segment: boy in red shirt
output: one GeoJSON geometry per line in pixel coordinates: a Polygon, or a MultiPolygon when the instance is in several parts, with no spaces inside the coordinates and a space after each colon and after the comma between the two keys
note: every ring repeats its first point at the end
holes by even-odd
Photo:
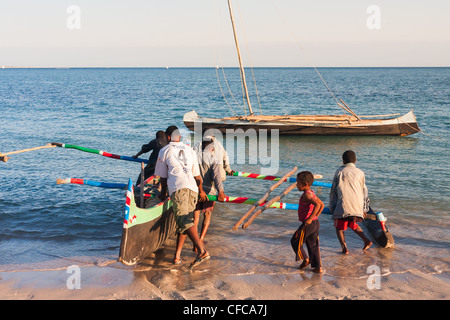
{"type": "Polygon", "coordinates": [[[299,267],[299,269],[305,269],[310,263],[314,273],[323,273],[321,262],[319,244],[319,232],[320,226],[318,218],[324,207],[323,203],[310,188],[314,181],[314,177],[312,173],[308,171],[302,171],[297,176],[297,187],[299,191],[304,191],[299,201],[298,216],[302,224],[296,231],[291,239],[291,244],[296,254],[296,261],[303,259],[303,261],[299,267]],[[308,250],[309,258],[303,247],[304,242],[308,250]]]}

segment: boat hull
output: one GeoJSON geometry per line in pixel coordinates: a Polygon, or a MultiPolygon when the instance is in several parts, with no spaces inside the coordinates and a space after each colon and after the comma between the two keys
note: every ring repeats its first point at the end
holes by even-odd
{"type": "Polygon", "coordinates": [[[297,136],[306,135],[342,135],[359,136],[378,135],[407,136],[419,132],[420,130],[415,117],[412,111],[400,117],[388,119],[368,119],[359,121],[337,120],[332,121],[322,120],[315,121],[309,120],[282,119],[277,121],[271,120],[265,121],[227,118],[221,119],[199,117],[195,111],[187,112],[183,119],[184,123],[189,130],[194,131],[198,128],[202,130],[215,129],[225,133],[229,130],[241,130],[246,131],[250,129],[258,131],[263,129],[268,130],[278,130],[279,135],[293,135],[297,136]]]}
{"type": "Polygon", "coordinates": [[[377,218],[377,214],[370,208],[369,212],[367,213],[365,218],[363,221],[363,226],[367,231],[373,241],[381,247],[386,248],[392,248],[394,245],[394,238],[392,234],[389,230],[387,226],[386,221],[381,221],[377,218]]]}
{"type": "Polygon", "coordinates": [[[133,190],[133,186],[130,178],[128,186],[125,215],[119,255],[119,261],[127,265],[133,265],[150,255],[162,247],[168,238],[176,234],[176,225],[173,213],[171,200],[169,199],[163,202],[154,201],[155,205],[148,208],[141,208],[137,207],[133,190]]]}

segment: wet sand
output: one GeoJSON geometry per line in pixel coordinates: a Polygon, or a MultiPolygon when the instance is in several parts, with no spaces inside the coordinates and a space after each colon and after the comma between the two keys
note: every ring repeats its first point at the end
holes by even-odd
{"type": "Polygon", "coordinates": [[[74,281],[67,284],[68,279],[75,273],[67,271],[67,267],[60,267],[52,270],[43,268],[30,271],[22,270],[0,272],[0,299],[13,300],[424,300],[446,300],[450,298],[449,274],[448,270],[440,270],[430,271],[415,269],[396,271],[380,268],[380,276],[377,280],[362,267],[367,262],[360,262],[380,254],[383,249],[371,248],[366,255],[355,248],[348,256],[342,256],[336,250],[322,249],[324,258],[351,262],[356,267],[352,270],[347,270],[324,263],[325,270],[324,274],[315,274],[308,268],[304,271],[299,271],[297,262],[290,260],[285,262],[265,261],[258,257],[260,265],[246,271],[248,266],[257,263],[254,256],[249,255],[236,259],[229,259],[227,252],[220,256],[221,247],[212,241],[208,242],[212,258],[191,271],[188,267],[195,255],[190,249],[189,245],[185,245],[182,264],[175,266],[171,263],[175,241],[171,240],[166,248],[161,250],[137,267],[128,267],[114,260],[83,263],[83,258],[67,259],[58,263],[79,266],[80,289],[73,288],[74,281]]]}

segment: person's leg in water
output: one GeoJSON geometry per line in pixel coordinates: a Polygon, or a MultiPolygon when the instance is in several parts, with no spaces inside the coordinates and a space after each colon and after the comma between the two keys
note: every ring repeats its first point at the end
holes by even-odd
{"type": "Polygon", "coordinates": [[[366,236],[360,226],[355,223],[356,225],[356,227],[353,227],[352,230],[363,240],[364,244],[363,251],[365,251],[371,247],[372,243],[366,236]]]}
{"type": "Polygon", "coordinates": [[[200,239],[203,243],[204,242],[206,234],[210,224],[211,218],[212,208],[210,209],[206,209],[204,212],[204,218],[202,223],[202,227],[200,235],[200,239]]]}
{"type": "Polygon", "coordinates": [[[347,221],[346,221],[342,219],[336,219],[335,222],[336,234],[340,244],[342,248],[342,253],[344,254],[348,254],[348,251],[345,240],[345,236],[344,232],[347,228],[347,221]]]}

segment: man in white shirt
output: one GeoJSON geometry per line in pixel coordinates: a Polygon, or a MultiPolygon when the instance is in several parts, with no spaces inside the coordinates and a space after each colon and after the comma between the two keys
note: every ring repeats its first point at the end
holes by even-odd
{"type": "MultiPolygon", "coordinates": [[[[193,149],[181,142],[181,136],[177,127],[172,126],[166,130],[170,143],[160,150],[154,174],[160,177],[161,187],[161,200],[167,199],[167,189],[168,189],[172,203],[175,218],[178,228],[178,243],[184,237],[188,236],[191,240],[197,249],[198,254],[191,267],[199,264],[210,257],[198,235],[198,231],[194,223],[194,212],[199,196],[201,201],[206,201],[207,197],[202,188],[202,180],[200,174],[197,156],[193,149]]],[[[181,258],[175,256],[174,263],[181,263],[181,258]]]]}

